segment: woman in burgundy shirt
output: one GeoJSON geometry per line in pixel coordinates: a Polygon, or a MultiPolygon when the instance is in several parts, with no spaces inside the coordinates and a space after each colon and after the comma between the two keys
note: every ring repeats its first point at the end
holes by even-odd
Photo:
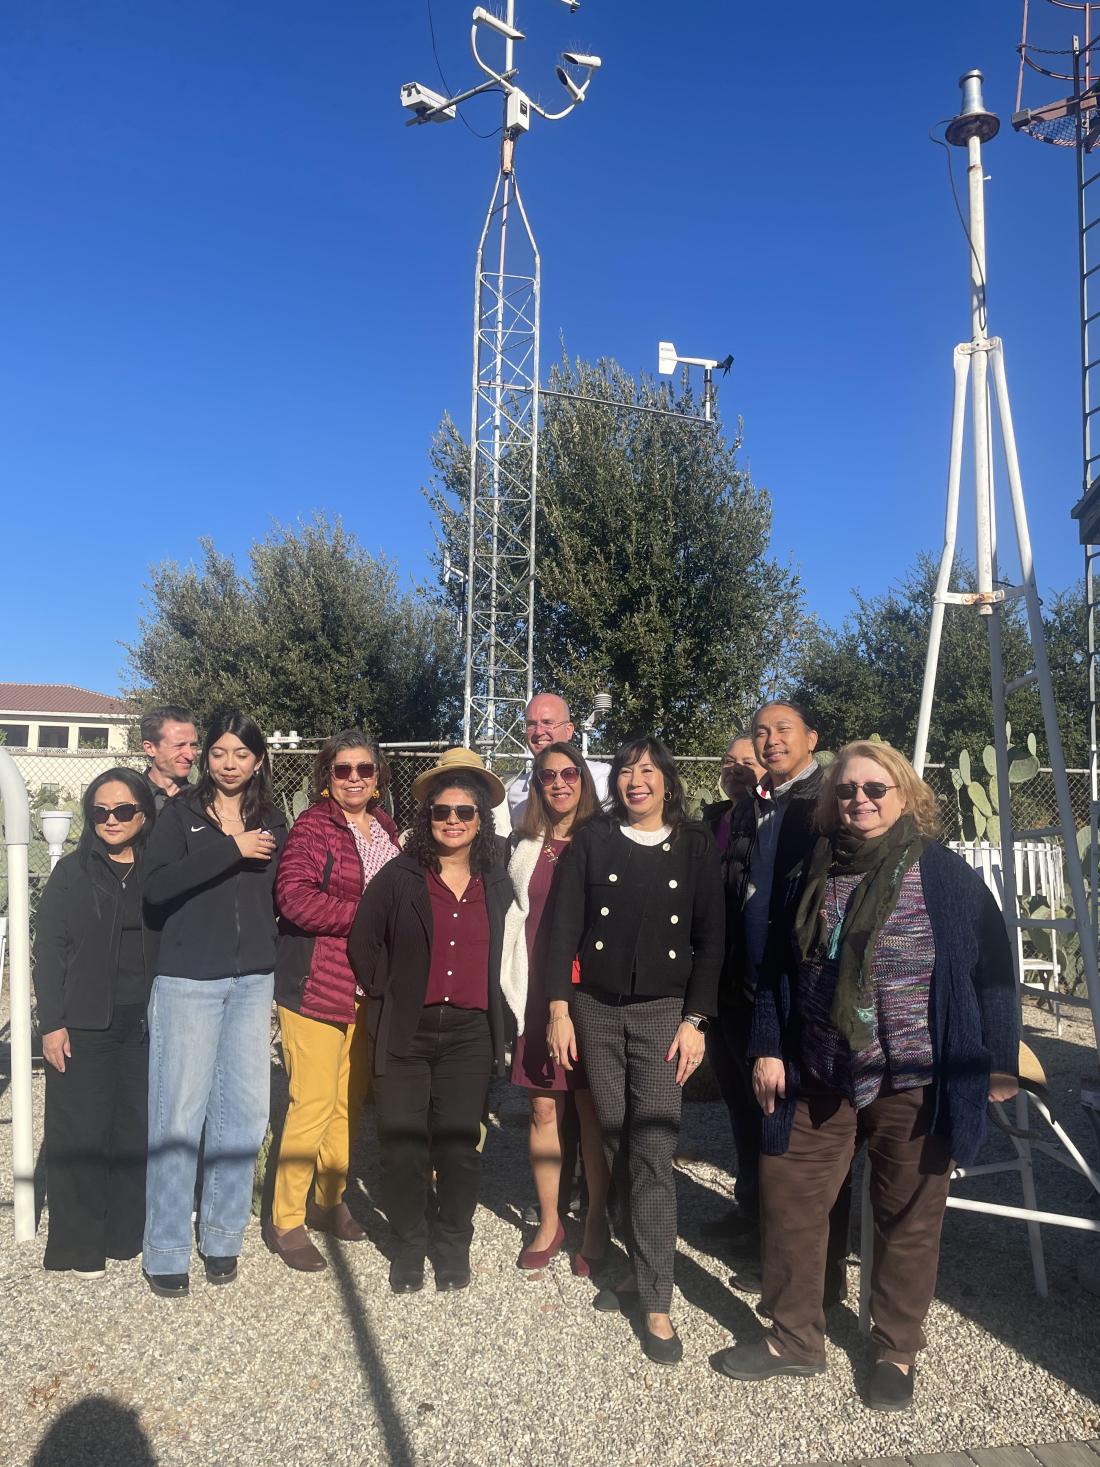
{"type": "Polygon", "coordinates": [[[471,750],[451,749],[413,783],[413,795],[422,802],[405,850],[382,870],[365,892],[347,945],[353,968],[365,991],[385,1208],[396,1240],[389,1282],[394,1293],[414,1292],[423,1286],[425,1257],[432,1258],[437,1291],[461,1290],[470,1282],[469,1254],[480,1175],[480,1126],[491,1073],[502,1065],[507,1023],[500,985],[501,946],[511,888],[491,812],[504,798],[504,787],[471,750]],[[433,1169],[436,1175],[434,1216],[428,1214],[428,1178],[433,1169]]]}

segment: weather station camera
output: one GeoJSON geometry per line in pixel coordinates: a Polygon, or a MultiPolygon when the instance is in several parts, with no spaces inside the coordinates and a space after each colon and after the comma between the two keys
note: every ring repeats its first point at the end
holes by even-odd
{"type": "Polygon", "coordinates": [[[400,92],[402,106],[412,111],[415,115],[409,122],[421,122],[425,121],[440,122],[452,120],[456,117],[456,108],[452,105],[448,105],[448,99],[417,82],[402,84],[400,92]]]}

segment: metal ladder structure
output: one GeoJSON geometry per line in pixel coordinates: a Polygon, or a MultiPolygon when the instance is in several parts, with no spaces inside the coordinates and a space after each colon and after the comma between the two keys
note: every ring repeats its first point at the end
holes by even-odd
{"type": "Polygon", "coordinates": [[[968,150],[971,339],[954,348],[954,390],[945,533],[934,598],[914,754],[914,766],[923,774],[936,681],[943,622],[947,607],[975,610],[985,621],[990,644],[993,741],[1000,814],[1001,867],[1004,886],[1002,909],[1014,936],[1022,928],[1045,928],[1078,937],[1096,1035],[1100,1038],[1100,984],[1097,973],[1096,932],[1091,920],[1056,711],[1005,370],[1003,342],[988,332],[982,143],[995,137],[1000,123],[983,105],[980,71],[962,77],[963,110],[946,128],[946,142],[968,150]],[[1022,687],[1035,687],[1039,694],[1058,810],[1058,824],[1034,829],[1018,829],[1014,823],[1009,775],[1006,700],[1022,687]],[[1014,848],[1017,841],[1060,838],[1073,917],[1021,918],[1016,890],[1014,848]],[[956,551],[968,387],[972,421],[977,589],[970,592],[950,589],[956,551]],[[1019,584],[1007,585],[999,572],[993,444],[995,419],[998,426],[1019,563],[1019,584]],[[1006,680],[1003,659],[1003,620],[1015,605],[1023,607],[1032,650],[1033,670],[1010,682],[1006,680]]]}
{"type": "Polygon", "coordinates": [[[1100,395],[1100,234],[1100,164],[1089,161],[1100,142],[1100,0],[1039,0],[1051,10],[1032,12],[1029,0],[1023,0],[1023,27],[1018,49],[1020,59],[1013,129],[1045,143],[1075,150],[1079,275],[1079,311],[1082,419],[1082,473],[1080,497],[1070,512],[1077,522],[1085,557],[1089,723],[1090,826],[1088,860],[1090,920],[1094,936],[1100,931],[1100,683],[1100,395]],[[1072,93],[1034,107],[1024,108],[1025,84],[1031,74],[1072,85],[1072,93]],[[1060,49],[1038,45],[1040,16],[1064,25],[1067,10],[1078,30],[1069,46],[1060,49]]]}
{"type": "MultiPolygon", "coordinates": [[[[968,150],[968,164],[971,339],[954,350],[954,391],[944,543],[936,582],[913,762],[919,774],[924,772],[944,617],[948,608],[976,612],[985,622],[990,646],[992,726],[1000,821],[1001,908],[1013,939],[1024,929],[1041,928],[1078,937],[1096,1037],[1100,1038],[1100,984],[1097,973],[1096,933],[1090,914],[1055,705],[1005,369],[1003,343],[988,330],[982,146],[996,135],[1000,123],[983,105],[981,72],[971,71],[961,79],[963,110],[946,126],[946,143],[968,150]],[[1006,698],[1023,686],[1038,689],[1058,809],[1058,823],[1037,829],[1017,829],[1013,818],[1006,713],[1006,698]],[[1060,839],[1073,917],[1021,917],[1017,893],[1014,856],[1017,842],[1060,839]],[[957,539],[968,392],[973,456],[977,590],[951,589],[957,539]],[[994,463],[995,424],[1003,457],[1019,566],[1019,583],[1010,585],[999,570],[994,463]],[[1032,650],[1032,671],[1010,682],[1006,679],[1003,658],[1003,620],[1017,606],[1023,610],[1032,650]]],[[[1007,1128],[1013,1139],[1015,1158],[966,1169],[969,1176],[1010,1170],[1020,1174],[1023,1207],[1009,1207],[968,1199],[950,1199],[948,1204],[1016,1219],[1027,1224],[1037,1293],[1048,1292],[1040,1223],[1097,1229],[1096,1221],[1041,1212],[1036,1196],[1027,1095],[1021,1090],[1015,1102],[1015,1124],[1007,1128]]],[[[866,1251],[860,1316],[867,1321],[866,1251]]],[[[1081,1171],[1079,1154],[1054,1156],[1081,1171]]],[[[1020,967],[1020,946],[1012,941],[1014,967],[1020,967]]],[[[868,1222],[868,1203],[864,1199],[864,1223],[868,1222]]]]}

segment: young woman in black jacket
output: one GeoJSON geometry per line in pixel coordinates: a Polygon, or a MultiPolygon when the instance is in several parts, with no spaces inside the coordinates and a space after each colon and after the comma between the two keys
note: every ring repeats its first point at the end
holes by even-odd
{"type": "Polygon", "coordinates": [[[140,1250],[144,1222],[148,1052],[145,1020],[149,986],[142,920],[143,847],[154,820],[154,802],[148,783],[131,769],[113,768],[95,778],[82,796],[83,826],[76,852],[61,858],[44,888],[37,915],[34,978],[46,1071],[45,1136],[49,1229],[43,1266],[90,1278],[103,1277],[107,1258],[132,1259],[140,1250]]]}
{"type": "Polygon", "coordinates": [[[643,1351],[655,1362],[674,1366],[682,1356],[681,1342],[669,1319],[677,1226],[672,1160],[680,1119],[681,1087],[703,1059],[706,1022],[714,1013],[724,946],[724,906],[717,848],[708,830],[686,820],[683,787],[669,751],[657,738],[643,737],[623,746],[611,767],[609,815],[593,819],[579,831],[561,862],[554,924],[546,966],[550,1011],[548,1046],[551,1058],[569,1069],[579,1056],[584,1064],[620,1201],[620,1223],[633,1271],[593,1300],[598,1309],[634,1308],[642,1314],[643,1351]],[[580,958],[580,985],[570,982],[574,953],[580,958]]]}
{"type": "Polygon", "coordinates": [[[286,825],[272,803],[267,747],[257,723],[235,710],[215,717],[206,734],[198,784],[167,802],[148,850],[145,899],[150,924],[160,929],[159,959],[150,1002],[149,1155],[143,1269],[152,1291],[167,1298],[188,1293],[193,1201],[200,1142],[205,1127],[199,1245],[209,1283],[224,1284],[235,1280],[243,1233],[251,1212],[253,1170],[269,1116],[271,1019],[277,930],[273,898],[276,859],[287,837],[286,825]]]}

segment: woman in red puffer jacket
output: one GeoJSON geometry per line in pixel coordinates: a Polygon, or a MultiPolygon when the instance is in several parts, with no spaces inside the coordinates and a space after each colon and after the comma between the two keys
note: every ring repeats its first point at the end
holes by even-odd
{"type": "Polygon", "coordinates": [[[360,1241],[367,1235],[344,1201],[351,1150],[369,1079],[366,1027],[357,1022],[358,994],[347,954],[347,941],[365,885],[398,853],[396,826],[378,806],[385,773],[378,745],[357,728],[330,737],[318,753],[314,774],[315,803],[297,819],[282,853],[275,888],[280,934],[274,986],[291,1097],[279,1148],[272,1215],[264,1230],[266,1245],[294,1270],[319,1271],[327,1264],[310,1239],[307,1224],[347,1241],[360,1241]]]}

